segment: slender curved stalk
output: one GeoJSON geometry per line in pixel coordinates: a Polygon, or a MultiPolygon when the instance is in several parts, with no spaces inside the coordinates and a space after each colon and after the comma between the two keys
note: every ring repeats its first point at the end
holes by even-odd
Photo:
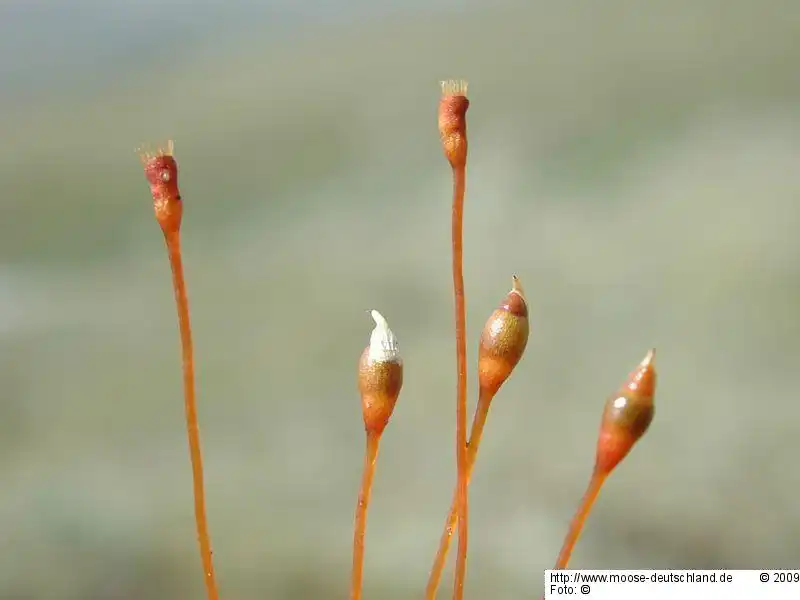
{"type": "Polygon", "coordinates": [[[463,269],[463,209],[465,189],[465,166],[453,166],[452,248],[453,262],[452,268],[453,272],[455,307],[455,327],[457,362],[457,402],[456,415],[457,423],[456,431],[458,507],[459,523],[458,534],[458,545],[453,592],[453,600],[462,600],[466,569],[468,542],[468,468],[466,432],[467,426],[466,315],[463,269]]]}
{"type": "Polygon", "coordinates": [[[554,569],[565,569],[567,566],[575,545],[579,538],[587,518],[609,473],[605,471],[594,470],[584,495],[579,504],[576,512],[571,522],[570,527],[558,556],[554,569]]]}
{"type": "MultiPolygon", "coordinates": [[[[458,526],[458,490],[456,488],[440,539],[439,545],[426,588],[425,600],[435,600],[438,588],[445,565],[452,537],[458,526]]],[[[467,484],[469,484],[492,399],[492,396],[484,394],[479,400],[472,424],[467,453],[467,484]]]]}
{"type": "Polygon", "coordinates": [[[208,531],[205,503],[203,467],[200,438],[195,396],[193,349],[188,300],[182,262],[180,236],[178,231],[164,233],[172,273],[173,285],[178,316],[181,343],[185,412],[193,479],[194,507],[197,533],[204,573],[205,583],[209,600],[218,600],[218,592],[215,579],[210,538],[208,531]]]}
{"type": "Polygon", "coordinates": [[[381,434],[367,433],[362,480],[355,512],[353,552],[353,561],[351,575],[351,583],[350,600],[361,600],[362,594],[363,568],[365,549],[365,539],[367,520],[367,516],[379,449],[381,434]]]}

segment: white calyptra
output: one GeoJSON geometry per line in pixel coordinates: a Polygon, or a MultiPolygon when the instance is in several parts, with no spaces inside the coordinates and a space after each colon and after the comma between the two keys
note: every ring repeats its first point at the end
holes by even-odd
{"type": "Polygon", "coordinates": [[[370,336],[370,341],[368,349],[368,359],[372,362],[394,362],[398,364],[402,364],[397,338],[389,327],[388,323],[384,317],[376,310],[371,310],[370,313],[376,324],[370,336]]]}

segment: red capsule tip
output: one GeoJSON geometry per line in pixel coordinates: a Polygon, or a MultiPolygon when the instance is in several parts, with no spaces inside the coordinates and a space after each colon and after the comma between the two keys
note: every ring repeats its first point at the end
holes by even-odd
{"type": "Polygon", "coordinates": [[[623,388],[634,394],[640,395],[646,398],[650,398],[654,395],[656,382],[656,374],[654,362],[655,356],[655,350],[653,347],[647,354],[636,369],[632,372],[623,388]]]}

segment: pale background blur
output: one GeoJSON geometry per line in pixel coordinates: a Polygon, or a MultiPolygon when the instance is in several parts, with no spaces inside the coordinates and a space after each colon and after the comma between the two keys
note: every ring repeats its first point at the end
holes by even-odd
{"type": "Polygon", "coordinates": [[[166,256],[135,146],[174,137],[185,204],[184,247],[195,336],[209,515],[219,583],[226,600],[346,598],[352,521],[364,444],[354,367],[372,326],[365,309],[381,309],[399,337],[406,363],[406,384],[382,448],[368,529],[365,597],[391,600],[421,597],[454,482],[453,444],[455,375],[449,245],[450,175],[435,129],[440,78],[470,79],[469,158],[465,231],[470,364],[480,327],[518,273],[529,295],[533,334],[524,360],[493,406],[473,485],[468,599],[516,600],[540,594],[543,569],[551,566],[591,469],[601,405],[651,345],[658,347],[657,415],[649,434],[608,482],[572,561],[587,568],[800,568],[800,404],[798,396],[800,261],[800,14],[795,0],[633,2],[405,2],[401,8],[359,0],[204,3],[95,1],[66,2],[0,2],[0,598],[10,600],[203,598],[180,384],[178,335],[166,256]]]}

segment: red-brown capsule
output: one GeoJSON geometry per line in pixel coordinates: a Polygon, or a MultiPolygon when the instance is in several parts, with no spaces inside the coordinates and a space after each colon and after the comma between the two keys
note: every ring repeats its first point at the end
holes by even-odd
{"type": "Polygon", "coordinates": [[[602,418],[596,453],[596,471],[608,474],[628,454],[633,446],[646,432],[652,421],[654,414],[654,395],[657,377],[654,365],[655,350],[651,349],[646,356],[616,393],[607,400],[602,418]]]}
{"type": "Polygon", "coordinates": [[[396,338],[385,319],[378,311],[372,310],[371,315],[377,324],[371,333],[370,342],[361,355],[358,367],[358,384],[362,402],[362,409],[365,427],[368,433],[379,435],[383,432],[392,414],[402,386],[403,376],[403,365],[396,338]]]}
{"type": "Polygon", "coordinates": [[[438,117],[438,125],[444,152],[452,168],[463,168],[466,164],[468,144],[467,145],[466,113],[469,106],[469,101],[466,96],[468,85],[466,81],[441,81],[442,97],[439,104],[438,117]]]}
{"type": "Polygon", "coordinates": [[[519,280],[515,275],[512,279],[512,289],[486,322],[480,337],[478,362],[479,384],[481,392],[493,396],[508,378],[522,357],[528,341],[529,331],[528,306],[519,280]]]}
{"type": "Polygon", "coordinates": [[[144,166],[145,175],[150,187],[156,218],[165,234],[177,232],[180,227],[183,207],[178,186],[178,169],[174,154],[174,141],[169,140],[165,148],[158,148],[154,151],[144,150],[139,150],[140,158],[144,166]]]}

